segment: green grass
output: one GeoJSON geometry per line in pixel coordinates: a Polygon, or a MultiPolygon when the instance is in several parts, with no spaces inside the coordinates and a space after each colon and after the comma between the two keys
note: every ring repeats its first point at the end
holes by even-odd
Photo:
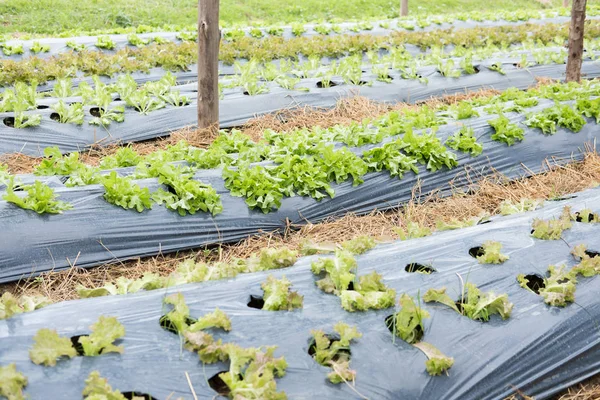
{"type": "MultiPolygon", "coordinates": [[[[197,0],[0,0],[0,34],[22,32],[44,34],[53,34],[71,30],[86,31],[101,30],[132,26],[147,25],[158,27],[168,24],[182,26],[196,24],[197,0]]],[[[221,0],[221,21],[224,26],[258,23],[273,24],[313,21],[339,18],[345,20],[354,19],[394,17],[398,16],[399,0],[293,0],[289,2],[278,0],[221,0]]],[[[477,0],[410,0],[409,5],[411,15],[427,15],[477,11],[540,9],[545,7],[537,0],[496,0],[492,2],[477,0]]],[[[551,0],[551,6],[559,6],[561,0],[551,0]]]]}

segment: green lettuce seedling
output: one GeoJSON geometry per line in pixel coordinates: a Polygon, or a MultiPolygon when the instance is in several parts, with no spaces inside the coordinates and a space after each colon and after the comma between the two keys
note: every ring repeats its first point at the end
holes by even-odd
{"type": "Polygon", "coordinates": [[[28,384],[28,380],[26,376],[16,370],[16,365],[13,363],[6,366],[0,366],[0,396],[6,397],[9,400],[25,400],[26,398],[23,392],[24,387],[28,384]]]}
{"type": "Polygon", "coordinates": [[[451,368],[454,364],[454,359],[443,354],[441,351],[430,344],[425,342],[418,342],[413,345],[420,350],[426,355],[428,359],[425,364],[426,364],[426,369],[430,376],[435,376],[440,375],[443,373],[447,374],[447,370],[451,368]]]}
{"type": "Polygon", "coordinates": [[[263,310],[274,311],[286,310],[291,311],[296,308],[302,308],[303,304],[303,296],[294,291],[290,291],[291,283],[285,276],[278,280],[269,274],[266,281],[260,285],[264,292],[263,300],[264,300],[263,310]]]}
{"type": "Polygon", "coordinates": [[[354,382],[356,372],[350,369],[350,355],[349,350],[351,342],[363,336],[356,327],[352,327],[339,321],[334,327],[334,331],[339,334],[339,340],[331,339],[321,330],[312,330],[311,334],[314,340],[314,352],[313,357],[318,364],[329,367],[334,370],[328,374],[328,378],[332,383],[337,384],[344,382],[354,382]]]}
{"type": "MultiPolygon", "coordinates": [[[[574,269],[567,273],[564,266],[559,267],[553,266],[548,267],[549,276],[544,279],[544,285],[538,289],[539,294],[543,297],[545,303],[551,306],[560,307],[564,307],[575,300],[576,280],[577,271],[574,269]]],[[[523,274],[519,274],[517,279],[521,287],[531,290],[528,286],[529,281],[523,274]]]]}
{"type": "Polygon", "coordinates": [[[482,246],[483,250],[483,254],[477,257],[478,262],[481,264],[501,264],[508,260],[509,256],[501,253],[502,245],[501,243],[493,241],[487,241],[482,246]]]}
{"type": "Polygon", "coordinates": [[[532,236],[538,239],[547,240],[559,240],[562,236],[562,231],[572,228],[571,215],[571,210],[569,206],[565,206],[561,215],[559,218],[544,220],[536,218],[532,224],[532,230],[533,228],[532,236]]]}
{"type": "Polygon", "coordinates": [[[446,293],[446,288],[436,289],[429,289],[422,298],[426,302],[437,302],[446,305],[454,310],[458,313],[474,320],[488,321],[491,315],[498,314],[503,319],[509,318],[513,308],[513,304],[508,299],[507,294],[497,295],[490,291],[484,293],[472,283],[466,283],[465,289],[466,294],[463,294],[460,301],[456,302],[449,297],[446,293]]]}

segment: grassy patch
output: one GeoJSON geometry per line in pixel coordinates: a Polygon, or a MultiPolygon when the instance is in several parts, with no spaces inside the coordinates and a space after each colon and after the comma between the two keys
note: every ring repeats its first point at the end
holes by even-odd
{"type": "MultiPolygon", "coordinates": [[[[185,26],[196,23],[197,7],[197,0],[81,0],[75,3],[68,0],[13,0],[0,2],[0,34],[19,32],[49,34],[72,30],[87,31],[144,25],[154,26],[173,25],[185,26]]],[[[279,24],[297,21],[301,22],[328,19],[386,18],[398,16],[399,1],[395,0],[305,0],[286,3],[273,0],[221,0],[221,20],[223,25],[245,25],[251,23],[279,24]]],[[[559,5],[560,0],[553,0],[546,6],[536,0],[500,0],[490,3],[473,0],[422,0],[417,2],[413,0],[409,3],[411,15],[427,15],[479,11],[539,9],[559,5]]]]}

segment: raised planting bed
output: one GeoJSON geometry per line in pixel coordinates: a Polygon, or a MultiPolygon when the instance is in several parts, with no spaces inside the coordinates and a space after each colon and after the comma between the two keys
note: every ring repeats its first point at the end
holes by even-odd
{"type": "MultiPolygon", "coordinates": [[[[305,37],[368,34],[378,36],[390,35],[395,32],[408,32],[415,31],[426,32],[445,29],[466,29],[531,24],[563,24],[570,21],[569,16],[561,16],[552,12],[548,13],[531,11],[500,14],[476,15],[462,15],[459,20],[453,15],[414,19],[393,19],[377,21],[347,22],[314,24],[314,23],[264,27],[259,26],[222,29],[223,42],[234,42],[244,37],[259,39],[270,37],[290,39],[297,37],[305,37]]],[[[197,39],[194,27],[171,32],[155,31],[148,33],[148,26],[137,32],[131,28],[129,33],[115,34],[102,34],[53,37],[38,37],[25,40],[10,38],[0,43],[0,58],[19,60],[31,57],[48,58],[65,52],[86,50],[112,52],[125,48],[140,48],[154,44],[192,42],[197,39]]],[[[587,18],[591,20],[597,19],[600,11],[592,9],[587,12],[587,18]]]]}
{"type": "MultiPolygon", "coordinates": [[[[170,90],[174,77],[170,76],[158,83],[150,82],[138,90],[132,77],[129,84],[120,83],[109,87],[97,81],[93,88],[86,84],[84,97],[73,97],[76,93],[69,89],[63,98],[35,99],[35,88],[21,85],[16,92],[17,104],[11,108],[12,112],[0,113],[0,154],[19,152],[33,156],[42,156],[45,148],[55,146],[63,153],[86,150],[92,145],[103,145],[140,141],[169,135],[172,131],[188,126],[193,126],[197,118],[195,85],[183,85],[170,90]]],[[[386,67],[386,72],[391,81],[383,82],[372,71],[364,75],[358,64],[358,75],[337,80],[333,77],[327,78],[331,83],[325,88],[323,76],[296,81],[293,88],[286,89],[274,82],[252,82],[248,83],[271,92],[259,95],[258,102],[250,96],[249,88],[226,89],[220,108],[220,123],[223,128],[238,126],[258,115],[270,113],[283,109],[304,106],[334,106],[340,97],[357,95],[354,89],[361,95],[373,100],[385,102],[403,101],[413,103],[448,94],[491,88],[501,90],[512,88],[525,89],[533,85],[542,77],[561,79],[564,74],[564,64],[537,65],[524,70],[515,67],[511,61],[500,65],[496,63],[478,66],[477,73],[450,78],[443,75],[434,66],[420,68],[413,79],[403,79],[403,75],[386,67]]],[[[596,62],[584,61],[583,72],[586,78],[600,77],[600,67],[596,62]]],[[[14,98],[5,96],[5,103],[14,98]]]]}
{"type": "Polygon", "coordinates": [[[234,279],[193,284],[134,294],[65,302],[0,321],[0,368],[15,378],[16,390],[34,398],[78,399],[95,391],[137,392],[147,398],[190,397],[193,391],[199,399],[251,393],[259,398],[313,398],[344,399],[360,397],[383,399],[501,399],[518,392],[544,400],[586,377],[600,372],[596,360],[600,356],[596,322],[600,315],[598,304],[598,256],[600,227],[583,209],[600,210],[600,191],[593,188],[565,201],[550,202],[537,211],[492,219],[490,223],[422,238],[382,245],[357,257],[339,250],[335,255],[317,255],[300,259],[294,266],[281,270],[241,275],[234,279]],[[570,214],[579,211],[582,222],[573,221],[561,234],[562,240],[534,239],[530,229],[541,221],[562,220],[566,205],[570,214]],[[491,242],[502,244],[503,264],[482,264],[468,250],[491,242]],[[349,312],[342,308],[349,298],[376,298],[383,289],[392,302],[375,304],[370,310],[349,312]],[[273,305],[269,290],[278,290],[296,306],[282,304],[270,309],[250,307],[251,297],[263,295],[264,302],[273,305]],[[404,267],[411,263],[432,265],[434,273],[407,272],[404,267]],[[39,353],[43,337],[48,339],[45,349],[61,342],[61,350],[39,353]],[[540,274],[537,288],[522,279],[540,274]],[[445,291],[450,304],[437,304],[445,291]],[[567,292],[549,290],[559,284],[567,292]],[[551,305],[560,296],[565,302],[551,305]],[[327,269],[332,261],[339,268],[327,269]],[[410,317],[418,317],[418,323],[411,323],[410,317]]]}
{"type": "MultiPolygon", "coordinates": [[[[412,116],[422,120],[417,123],[393,112],[375,122],[377,129],[359,125],[278,135],[270,133],[269,144],[256,144],[237,134],[223,134],[209,150],[193,149],[183,143],[143,159],[126,148],[119,157],[103,160],[104,172],[78,163],[76,155],[62,157],[55,151],[39,166],[38,173],[55,176],[49,178],[4,176],[5,196],[12,203],[0,202],[0,220],[6,228],[0,232],[0,280],[8,281],[54,269],[68,268],[76,259],[76,266],[87,267],[139,256],[144,256],[239,240],[252,234],[284,228],[287,221],[298,225],[352,212],[360,214],[398,206],[411,200],[413,187],[419,182],[423,194],[436,190],[443,195],[451,194],[451,187],[464,187],[481,177],[497,172],[513,178],[543,170],[547,159],[559,163],[579,159],[598,136],[597,110],[589,109],[594,118],[583,118],[572,102],[551,106],[547,102],[529,110],[528,116],[507,112],[504,116],[488,115],[439,126],[436,134],[425,130],[412,130],[412,126],[437,126],[435,114],[421,109],[412,116]],[[89,186],[66,188],[64,182],[89,186]],[[461,150],[455,153],[445,148],[444,143],[461,150]],[[131,167],[108,173],[118,165],[131,167]],[[131,175],[139,180],[125,179],[118,175],[131,175]],[[548,134],[527,125],[543,127],[548,134]],[[172,161],[184,161],[183,165],[172,165],[172,161]],[[61,215],[48,215],[63,210],[61,215]]],[[[599,102],[586,100],[575,105],[581,110],[599,102]]],[[[580,94],[580,87],[570,88],[580,94]]]]}

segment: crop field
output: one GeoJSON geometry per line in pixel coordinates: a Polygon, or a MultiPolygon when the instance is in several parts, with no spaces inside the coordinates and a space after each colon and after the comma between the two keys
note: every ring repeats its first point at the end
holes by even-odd
{"type": "Polygon", "coordinates": [[[208,96],[198,89],[197,1],[84,0],[74,5],[63,0],[0,1],[0,399],[174,400],[235,399],[587,400],[600,398],[600,301],[600,157],[595,146],[600,135],[600,2],[587,0],[580,82],[565,81],[571,11],[561,0],[500,0],[487,4],[475,0],[409,1],[409,15],[400,17],[399,0],[296,1],[221,0],[218,65],[219,130],[198,129],[197,109],[208,96]]]}

